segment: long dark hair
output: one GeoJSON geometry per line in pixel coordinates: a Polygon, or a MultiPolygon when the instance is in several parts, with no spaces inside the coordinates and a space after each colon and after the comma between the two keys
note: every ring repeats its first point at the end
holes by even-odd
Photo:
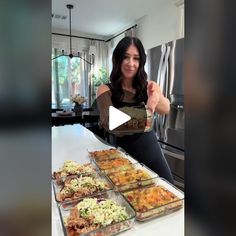
{"type": "Polygon", "coordinates": [[[144,69],[144,66],[146,62],[146,56],[144,48],[141,42],[138,38],[134,37],[129,37],[127,36],[120,40],[113,52],[112,60],[113,66],[112,71],[110,77],[111,84],[114,91],[113,96],[119,101],[123,100],[124,93],[122,89],[122,80],[121,65],[128,47],[133,44],[133,45],[137,47],[139,54],[140,59],[139,62],[139,67],[136,75],[133,81],[133,88],[137,89],[136,90],[136,93],[135,98],[137,102],[146,102],[147,98],[147,75],[144,69]]]}

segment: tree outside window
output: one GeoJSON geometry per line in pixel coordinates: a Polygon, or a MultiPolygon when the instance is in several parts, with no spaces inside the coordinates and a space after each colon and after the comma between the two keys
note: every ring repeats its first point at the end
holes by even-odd
{"type": "Polygon", "coordinates": [[[95,74],[92,75],[93,85],[92,100],[93,102],[96,98],[96,93],[99,86],[103,84],[109,83],[109,80],[107,72],[105,67],[100,67],[102,68],[99,68],[98,72],[95,76],[95,74]]]}

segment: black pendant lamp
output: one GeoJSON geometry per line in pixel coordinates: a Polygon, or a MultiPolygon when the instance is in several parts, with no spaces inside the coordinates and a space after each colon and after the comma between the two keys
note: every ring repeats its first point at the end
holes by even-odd
{"type": "Polygon", "coordinates": [[[52,59],[53,60],[62,56],[67,56],[71,58],[72,59],[73,57],[77,57],[81,59],[87,63],[91,65],[92,65],[92,63],[83,58],[79,55],[79,53],[78,51],[78,55],[73,55],[72,50],[72,42],[71,27],[71,9],[73,9],[73,5],[69,4],[66,5],[66,6],[69,10],[69,17],[70,23],[69,21],[70,25],[69,23],[70,31],[69,37],[70,39],[70,53],[68,55],[64,53],[64,50],[62,50],[62,54],[57,56],[52,59]]]}

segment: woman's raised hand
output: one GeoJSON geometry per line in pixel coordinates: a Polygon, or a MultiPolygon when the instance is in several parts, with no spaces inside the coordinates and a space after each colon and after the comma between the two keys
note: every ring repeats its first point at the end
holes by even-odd
{"type": "Polygon", "coordinates": [[[160,87],[153,81],[149,81],[147,87],[147,93],[148,95],[147,106],[150,110],[151,109],[152,113],[153,111],[154,113],[157,106],[160,101],[162,95],[160,87]]]}

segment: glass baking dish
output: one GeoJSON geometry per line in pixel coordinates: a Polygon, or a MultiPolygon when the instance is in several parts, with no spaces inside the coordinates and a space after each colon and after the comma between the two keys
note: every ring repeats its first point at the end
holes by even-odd
{"type": "Polygon", "coordinates": [[[135,133],[150,132],[153,128],[153,126],[155,117],[155,113],[151,112],[151,110],[145,106],[133,106],[129,107],[123,107],[118,109],[131,117],[131,119],[125,123],[110,132],[118,135],[131,135],[135,133]]]}
{"type": "MultiPolygon", "coordinates": [[[[134,225],[135,212],[131,206],[119,192],[111,190],[104,193],[95,195],[90,198],[86,197],[75,201],[72,201],[66,204],[60,204],[59,209],[60,217],[63,228],[64,235],[73,236],[71,235],[90,236],[110,236],[129,229],[134,225]],[[112,211],[113,217],[115,213],[120,214],[119,218],[116,221],[109,215],[105,216],[105,214],[110,214],[109,212],[105,213],[101,209],[97,210],[92,210],[95,209],[94,204],[90,204],[88,203],[95,200],[100,204],[103,202],[108,200],[109,203],[110,199],[123,208],[121,212],[121,208],[117,209],[114,214],[114,207],[112,211]],[[106,222],[106,225],[102,225],[100,222],[104,219],[112,221],[110,222],[106,222]],[[93,228],[94,220],[99,219],[96,228],[93,228]],[[90,222],[90,226],[85,222],[88,218],[92,219],[90,222]],[[77,229],[80,232],[76,232],[77,229]],[[125,211],[125,216],[123,215],[125,211]]],[[[110,208],[107,207],[105,210],[110,208]]]]}
{"type": "Polygon", "coordinates": [[[70,160],[66,160],[63,165],[58,171],[54,171],[52,175],[52,178],[58,186],[63,185],[64,181],[68,178],[72,178],[78,176],[84,176],[89,175],[94,172],[98,171],[98,169],[96,165],[93,164],[95,163],[89,162],[91,163],[80,164],[75,161],[70,160]]]}
{"type": "Polygon", "coordinates": [[[114,188],[114,187],[110,180],[103,173],[99,172],[94,172],[89,175],[83,176],[74,176],[66,179],[66,180],[62,186],[58,186],[55,181],[53,181],[53,185],[55,197],[55,199],[58,203],[65,202],[73,200],[87,196],[91,196],[100,192],[105,192],[114,188]]]}
{"type": "Polygon", "coordinates": [[[94,159],[94,163],[96,164],[100,171],[105,172],[103,173],[108,173],[110,169],[119,168],[121,168],[125,166],[135,164],[139,162],[133,158],[129,155],[125,153],[123,157],[119,157],[110,159],[108,159],[101,161],[95,161],[94,159]]]}
{"type": "Polygon", "coordinates": [[[121,191],[125,191],[131,189],[137,188],[141,186],[144,186],[154,184],[155,182],[154,180],[159,176],[153,171],[143,164],[141,163],[137,163],[124,167],[123,169],[119,168],[115,168],[110,170],[106,173],[108,177],[111,181],[115,187],[116,190],[121,191]]]}
{"type": "Polygon", "coordinates": [[[136,212],[136,220],[140,221],[144,221],[164,215],[166,215],[183,207],[184,201],[184,196],[183,192],[178,189],[174,186],[162,178],[155,178],[155,184],[151,186],[146,186],[131,190],[122,193],[126,199],[132,206],[136,212]]]}
{"type": "Polygon", "coordinates": [[[97,147],[93,149],[88,149],[88,155],[91,161],[103,161],[109,159],[113,159],[119,157],[125,157],[126,155],[124,151],[120,148],[113,147],[105,148],[103,147],[99,148],[97,147]]]}

